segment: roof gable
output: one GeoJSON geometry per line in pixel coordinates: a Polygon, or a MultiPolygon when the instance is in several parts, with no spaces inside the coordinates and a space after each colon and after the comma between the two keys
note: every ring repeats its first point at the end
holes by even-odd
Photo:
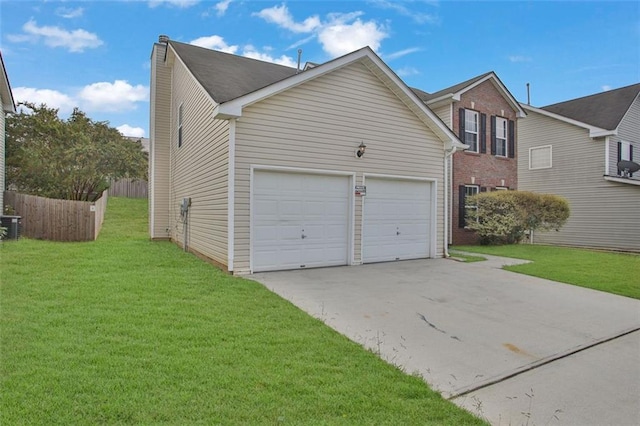
{"type": "MultiPolygon", "coordinates": [[[[304,71],[298,72],[294,69],[277,66],[294,72],[287,77],[279,78],[287,73],[280,69],[269,69],[275,73],[268,75],[262,82],[272,79],[272,83],[255,90],[250,90],[240,96],[219,102],[214,111],[214,117],[225,119],[241,117],[243,108],[279,93],[349,65],[357,62],[362,64],[388,88],[424,123],[450,148],[465,149],[466,145],[462,144],[455,135],[406,85],[368,46],[323,64],[308,68],[304,71]]],[[[250,63],[254,68],[254,72],[259,73],[260,64],[274,65],[257,61],[261,64],[250,63]]],[[[235,64],[242,66],[247,64],[243,61],[235,64]]],[[[212,84],[222,85],[223,82],[217,82],[212,84]]],[[[198,66],[205,66],[203,62],[198,66]]]]}
{"type": "Polygon", "coordinates": [[[613,90],[546,106],[541,108],[546,111],[604,129],[609,130],[615,130],[618,126],[640,92],[640,83],[613,90]]]}
{"type": "Polygon", "coordinates": [[[426,95],[423,100],[426,102],[433,101],[445,96],[449,95],[458,96],[476,85],[474,84],[479,82],[494,73],[492,72],[488,72],[478,76],[457,84],[449,87],[445,88],[433,93],[421,92],[426,95]]]}
{"type": "Polygon", "coordinates": [[[512,95],[494,72],[490,71],[465,81],[433,93],[428,93],[418,89],[411,89],[428,105],[433,105],[444,102],[459,101],[464,93],[476,87],[486,81],[490,81],[503,97],[512,107],[519,117],[525,116],[526,112],[522,108],[519,102],[512,95]]]}

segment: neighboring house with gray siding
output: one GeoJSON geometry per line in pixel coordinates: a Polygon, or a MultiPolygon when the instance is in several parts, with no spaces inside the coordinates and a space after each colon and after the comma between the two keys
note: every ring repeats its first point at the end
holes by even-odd
{"type": "Polygon", "coordinates": [[[5,189],[5,136],[5,113],[16,113],[15,104],[4,63],[0,52],[0,63],[1,67],[0,84],[0,101],[2,105],[2,111],[0,114],[0,214],[4,213],[4,204],[3,193],[5,189]]]}
{"type": "Polygon", "coordinates": [[[519,122],[518,135],[520,150],[518,165],[519,189],[543,193],[552,193],[565,197],[570,203],[571,217],[561,230],[534,234],[534,242],[538,243],[634,251],[640,251],[640,227],[637,220],[640,215],[640,173],[629,174],[618,170],[617,164],[622,160],[640,162],[640,83],[621,88],[540,108],[523,105],[529,116],[519,122]]]}
{"type": "Polygon", "coordinates": [[[417,258],[442,257],[446,252],[444,188],[447,184],[445,176],[445,153],[465,148],[450,129],[403,83],[371,49],[363,48],[332,61],[300,70],[175,42],[162,35],[152,51],[150,135],[150,236],[155,239],[169,239],[235,273],[340,265],[417,258]]]}

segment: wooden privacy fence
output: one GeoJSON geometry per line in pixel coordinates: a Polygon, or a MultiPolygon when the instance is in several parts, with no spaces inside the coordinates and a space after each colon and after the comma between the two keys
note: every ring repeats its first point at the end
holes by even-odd
{"type": "Polygon", "coordinates": [[[17,193],[10,191],[4,191],[4,203],[13,207],[17,215],[21,217],[22,228],[21,235],[30,238],[58,241],[91,241],[97,239],[104,219],[108,196],[108,191],[104,191],[100,199],[94,202],[77,201],[53,199],[17,193]]]}
{"type": "Polygon", "coordinates": [[[116,181],[112,180],[110,183],[109,194],[116,197],[139,198],[148,198],[148,181],[132,179],[121,179],[116,181]]]}

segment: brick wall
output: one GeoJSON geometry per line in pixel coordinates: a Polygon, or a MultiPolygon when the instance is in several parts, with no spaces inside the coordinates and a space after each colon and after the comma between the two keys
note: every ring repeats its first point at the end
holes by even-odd
{"type": "MultiPolygon", "coordinates": [[[[490,80],[484,82],[463,94],[460,101],[453,104],[453,132],[459,136],[459,108],[471,109],[486,114],[486,136],[487,152],[483,154],[478,153],[458,152],[453,155],[452,186],[452,243],[457,245],[468,244],[476,244],[478,240],[474,232],[459,227],[459,206],[460,202],[459,191],[459,185],[477,185],[490,191],[497,187],[507,187],[511,189],[517,189],[517,159],[518,151],[516,138],[514,158],[497,157],[491,154],[491,116],[499,116],[516,122],[516,128],[515,135],[517,135],[517,126],[516,113],[490,80]]],[[[461,140],[465,141],[462,135],[461,140]]]]}

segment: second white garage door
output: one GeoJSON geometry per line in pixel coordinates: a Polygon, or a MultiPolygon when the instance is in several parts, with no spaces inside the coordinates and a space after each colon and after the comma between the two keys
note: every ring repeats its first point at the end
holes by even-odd
{"type": "Polygon", "coordinates": [[[364,208],[362,258],[365,263],[408,259],[425,258],[431,255],[430,251],[432,234],[432,183],[426,181],[372,178],[366,178],[366,184],[367,192],[364,198],[364,208]]]}
{"type": "Polygon", "coordinates": [[[350,180],[348,176],[293,173],[272,171],[256,171],[254,175],[252,216],[253,222],[252,250],[253,264],[253,272],[325,266],[344,265],[348,263],[350,200],[350,180]]]}

